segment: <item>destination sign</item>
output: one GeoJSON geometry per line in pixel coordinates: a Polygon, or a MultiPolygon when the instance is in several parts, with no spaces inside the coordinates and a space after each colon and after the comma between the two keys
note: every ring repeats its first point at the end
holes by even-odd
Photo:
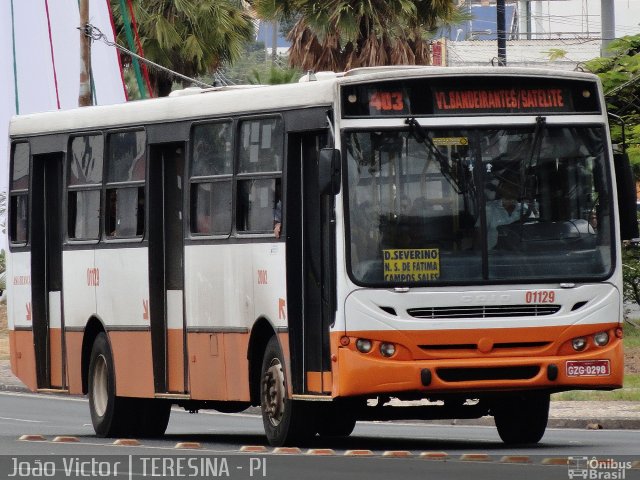
{"type": "Polygon", "coordinates": [[[514,88],[510,89],[497,89],[493,90],[485,89],[462,90],[448,89],[433,89],[435,112],[504,112],[532,110],[536,112],[541,110],[550,111],[573,111],[571,92],[565,89],[555,88],[525,89],[514,88]]]}
{"type": "Polygon", "coordinates": [[[446,115],[533,114],[601,113],[597,84],[587,78],[583,80],[532,76],[509,76],[496,74],[479,76],[428,77],[358,84],[350,84],[342,86],[342,115],[347,118],[360,117],[396,117],[446,115]]]}

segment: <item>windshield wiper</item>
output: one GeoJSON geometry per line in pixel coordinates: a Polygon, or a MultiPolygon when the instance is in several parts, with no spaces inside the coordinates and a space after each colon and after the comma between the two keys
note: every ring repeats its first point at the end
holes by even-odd
{"type": "Polygon", "coordinates": [[[427,134],[423,128],[414,117],[409,117],[405,121],[409,128],[409,132],[416,141],[425,145],[426,149],[435,157],[439,164],[441,173],[451,185],[457,194],[464,193],[456,179],[455,179],[447,158],[438,149],[431,138],[427,134]]]}
{"type": "MultiPolygon", "coordinates": [[[[520,195],[521,199],[525,200],[528,206],[528,211],[526,216],[524,210],[525,202],[521,200],[521,219],[527,218],[529,217],[534,204],[535,186],[533,188],[529,179],[532,175],[531,171],[533,166],[534,158],[537,166],[541,152],[542,139],[546,128],[546,117],[538,116],[536,118],[536,122],[527,166],[524,172],[521,171],[521,181],[524,180],[521,186],[521,190],[520,195]]],[[[534,174],[533,176],[534,180],[536,178],[534,174]]]]}

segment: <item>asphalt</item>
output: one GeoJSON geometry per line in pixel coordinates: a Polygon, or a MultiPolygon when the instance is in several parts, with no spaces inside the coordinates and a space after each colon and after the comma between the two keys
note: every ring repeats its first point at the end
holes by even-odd
{"type": "MultiPolygon", "coordinates": [[[[606,430],[625,429],[640,430],[640,402],[624,401],[552,401],[550,409],[548,427],[555,428],[608,429],[606,430]]],[[[8,391],[23,392],[28,391],[27,387],[12,374],[8,360],[0,360],[0,391],[8,391]]],[[[494,425],[493,417],[483,417],[479,419],[467,420],[451,420],[433,421],[429,423],[459,425],[494,425]]]]}

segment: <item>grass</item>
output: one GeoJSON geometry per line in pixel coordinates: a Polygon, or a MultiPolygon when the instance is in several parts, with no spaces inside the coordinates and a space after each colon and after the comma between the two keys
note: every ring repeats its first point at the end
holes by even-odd
{"type": "Polygon", "coordinates": [[[624,387],[621,389],[610,391],[584,390],[579,390],[563,392],[552,395],[552,400],[567,401],[640,401],[640,374],[628,374],[624,376],[624,387]]]}
{"type": "Polygon", "coordinates": [[[624,330],[624,344],[625,348],[640,348],[640,328],[636,328],[629,325],[625,325],[624,330]]]}

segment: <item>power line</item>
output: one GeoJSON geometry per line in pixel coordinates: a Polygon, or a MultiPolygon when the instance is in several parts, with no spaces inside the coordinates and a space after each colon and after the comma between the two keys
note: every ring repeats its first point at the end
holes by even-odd
{"type": "Polygon", "coordinates": [[[213,88],[213,86],[201,81],[184,75],[149,60],[114,42],[112,42],[101,32],[99,28],[87,23],[84,27],[77,27],[85,35],[95,41],[101,40],[107,45],[115,48],[143,62],[151,67],[169,74],[170,75],[195,84],[204,88],[213,88]]]}

